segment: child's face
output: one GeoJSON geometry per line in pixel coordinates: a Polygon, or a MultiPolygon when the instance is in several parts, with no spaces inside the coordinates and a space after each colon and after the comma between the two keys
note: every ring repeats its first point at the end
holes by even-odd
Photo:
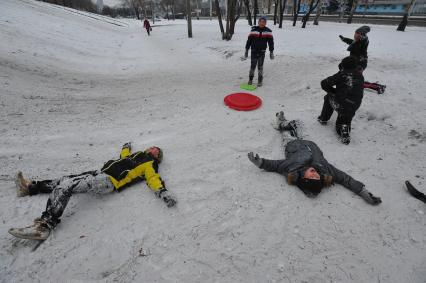
{"type": "Polygon", "coordinates": [[[159,149],[156,147],[151,147],[147,149],[146,152],[150,153],[154,158],[158,158],[159,156],[159,149]]]}
{"type": "Polygon", "coordinates": [[[266,26],[266,21],[264,19],[260,19],[258,23],[259,27],[262,28],[266,26]]]}
{"type": "Polygon", "coordinates": [[[354,40],[357,41],[361,39],[361,34],[357,32],[355,32],[354,35],[354,40]]]}
{"type": "Polygon", "coordinates": [[[305,172],[303,177],[307,179],[317,180],[321,180],[319,179],[321,178],[318,172],[312,167],[311,167],[309,168],[305,171],[305,172]]]}

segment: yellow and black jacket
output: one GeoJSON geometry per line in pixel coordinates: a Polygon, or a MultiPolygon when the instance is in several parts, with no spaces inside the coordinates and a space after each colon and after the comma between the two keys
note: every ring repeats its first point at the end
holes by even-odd
{"type": "Polygon", "coordinates": [[[157,160],[147,153],[139,151],[132,154],[129,148],[123,148],[120,155],[120,159],[114,160],[110,160],[103,165],[101,171],[109,176],[111,181],[116,189],[119,190],[130,184],[141,180],[145,180],[150,189],[156,192],[165,187],[163,182],[158,172],[158,164],[157,160]]]}

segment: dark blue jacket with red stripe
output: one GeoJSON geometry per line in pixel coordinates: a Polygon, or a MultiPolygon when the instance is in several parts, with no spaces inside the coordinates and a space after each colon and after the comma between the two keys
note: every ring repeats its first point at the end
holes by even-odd
{"type": "Polygon", "coordinates": [[[251,47],[252,51],[265,51],[267,47],[267,43],[269,46],[269,51],[273,53],[274,47],[274,42],[272,32],[272,30],[267,27],[261,28],[258,26],[253,26],[247,40],[246,46],[246,50],[250,49],[251,47]]]}

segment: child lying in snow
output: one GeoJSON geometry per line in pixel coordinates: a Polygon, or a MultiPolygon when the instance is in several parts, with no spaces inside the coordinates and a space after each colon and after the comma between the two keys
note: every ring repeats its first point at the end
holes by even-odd
{"type": "Polygon", "coordinates": [[[278,160],[268,160],[260,157],[252,152],[248,154],[248,159],[258,167],[267,171],[279,173],[287,177],[288,183],[297,186],[309,197],[315,197],[320,193],[323,187],[331,185],[335,183],[340,184],[359,195],[367,202],[373,205],[377,205],[381,203],[381,199],[375,196],[368,191],[362,183],[354,179],[344,172],[336,168],[325,159],[321,150],[314,142],[306,140],[300,139],[297,134],[297,127],[294,121],[287,123],[284,117],[284,113],[281,112],[277,114],[277,122],[275,128],[283,133],[283,139],[285,150],[286,159],[278,160]]]}
{"type": "Polygon", "coordinates": [[[54,180],[32,181],[24,179],[21,172],[17,173],[16,183],[18,190],[18,196],[34,195],[40,193],[50,193],[46,208],[41,217],[36,219],[33,225],[25,228],[10,228],[9,233],[18,238],[44,240],[49,236],[51,230],[55,228],[58,223],[60,223],[60,219],[72,194],[89,192],[98,193],[109,193],[115,190],[120,190],[140,180],[145,180],[150,188],[154,191],[156,195],[164,201],[168,207],[173,207],[176,203],[175,199],[169,194],[158,172],[158,165],[161,163],[163,156],[162,150],[158,147],[151,147],[142,152],[140,151],[131,154],[131,147],[130,143],[126,143],[122,148],[120,158],[116,160],[111,160],[105,163],[101,170],[85,172],[80,174],[67,176],[54,180]]]}

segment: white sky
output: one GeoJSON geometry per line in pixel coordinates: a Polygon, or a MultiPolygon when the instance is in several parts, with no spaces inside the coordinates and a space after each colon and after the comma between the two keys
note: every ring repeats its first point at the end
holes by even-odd
{"type": "MultiPolygon", "coordinates": [[[[119,0],[103,0],[104,5],[105,5],[112,6],[110,7],[117,5],[118,3],[119,5],[121,1],[119,0]]],[[[93,1],[96,3],[96,0],[93,1]]]]}

